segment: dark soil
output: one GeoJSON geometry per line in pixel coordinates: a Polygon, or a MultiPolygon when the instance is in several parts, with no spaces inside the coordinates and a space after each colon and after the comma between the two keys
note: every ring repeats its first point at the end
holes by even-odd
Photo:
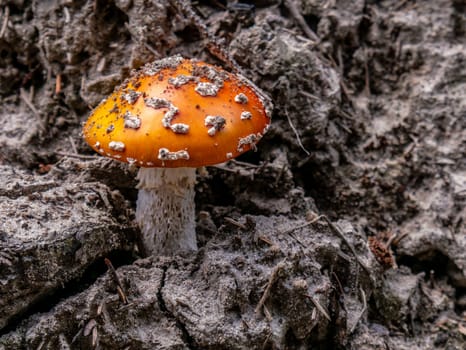
{"type": "Polygon", "coordinates": [[[244,3],[220,0],[190,3],[180,0],[50,1],[0,0],[0,349],[466,349],[466,7],[462,1],[358,1],[266,0],[244,3]],[[190,256],[141,258],[137,245],[139,231],[134,222],[136,169],[95,155],[81,138],[81,125],[93,108],[136,68],[155,59],[179,53],[220,65],[226,65],[210,52],[219,41],[246,74],[274,100],[273,124],[256,151],[199,173],[196,195],[199,252],[190,256]],[[120,282],[108,270],[103,258],[111,260],[120,282]]]}

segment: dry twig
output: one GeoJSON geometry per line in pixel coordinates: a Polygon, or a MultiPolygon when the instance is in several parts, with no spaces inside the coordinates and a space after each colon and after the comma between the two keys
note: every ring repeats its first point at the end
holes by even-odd
{"type": "Polygon", "coordinates": [[[22,87],[20,90],[20,96],[21,98],[30,109],[37,118],[40,118],[40,114],[30,99],[30,98],[26,92],[22,87]]]}
{"type": "Polygon", "coordinates": [[[111,262],[108,258],[105,258],[104,261],[107,266],[111,276],[113,280],[117,286],[117,291],[119,296],[121,300],[124,304],[127,304],[128,302],[124,289],[121,283],[117,273],[111,262]]]}
{"type": "Polygon", "coordinates": [[[284,235],[287,234],[289,235],[295,231],[305,228],[320,220],[320,219],[325,217],[325,215],[319,215],[310,221],[306,223],[289,229],[283,232],[280,233],[284,235]]]}
{"type": "Polygon", "coordinates": [[[287,118],[288,122],[296,137],[298,144],[305,153],[309,156],[310,156],[310,152],[305,148],[300,138],[300,136],[297,130],[293,124],[291,119],[287,110],[285,108],[285,114],[287,118]]]}
{"type": "Polygon", "coordinates": [[[290,12],[292,16],[297,22],[306,36],[317,44],[321,41],[320,40],[316,33],[308,26],[304,18],[301,14],[299,10],[293,2],[289,0],[285,0],[284,4],[290,12]]]}
{"type": "Polygon", "coordinates": [[[8,25],[9,19],[10,10],[8,6],[7,5],[4,9],[4,17],[2,25],[0,31],[0,38],[4,38],[3,37],[6,31],[8,25]]]}
{"type": "Polygon", "coordinates": [[[77,148],[73,138],[71,137],[73,136],[69,136],[68,138],[70,142],[71,148],[71,149],[73,152],[73,154],[78,154],[77,148]]]}
{"type": "Polygon", "coordinates": [[[367,301],[365,293],[363,289],[361,288],[360,287],[360,291],[363,304],[363,308],[360,313],[356,319],[356,320],[350,331],[350,334],[354,332],[359,322],[363,316],[367,309],[367,301]]]}
{"type": "Polygon", "coordinates": [[[310,299],[318,311],[329,321],[331,321],[331,319],[328,313],[322,305],[312,296],[308,294],[306,294],[306,297],[310,299]]]}
{"type": "Polygon", "coordinates": [[[371,273],[369,269],[362,261],[357,254],[356,250],[353,246],[337,226],[330,221],[326,215],[320,215],[309,222],[299,226],[290,229],[286,231],[282,232],[282,234],[286,234],[290,235],[295,231],[309,226],[321,219],[324,219],[329,226],[331,230],[341,238],[348,247],[358,263],[366,272],[370,278],[372,282],[373,282],[371,273]]]}
{"type": "Polygon", "coordinates": [[[239,228],[243,230],[247,230],[247,229],[246,225],[243,224],[236,220],[229,217],[224,217],[224,220],[228,223],[239,228]]]}
{"type": "Polygon", "coordinates": [[[409,233],[407,232],[405,232],[400,235],[396,235],[396,237],[389,243],[392,244],[395,246],[399,244],[401,240],[408,236],[409,233]]]}
{"type": "Polygon", "coordinates": [[[324,215],[323,218],[327,223],[333,232],[337,234],[344,242],[348,247],[354,256],[359,265],[364,269],[370,278],[372,282],[373,282],[371,273],[369,269],[362,261],[357,254],[356,250],[343,233],[338,227],[329,220],[327,216],[324,215]]]}
{"type": "Polygon", "coordinates": [[[322,216],[318,216],[316,217],[310,221],[302,225],[294,227],[283,232],[280,234],[288,235],[294,239],[296,241],[304,248],[307,246],[294,234],[294,231],[307,227],[318,221],[322,216]]]}
{"type": "Polygon", "coordinates": [[[58,152],[54,152],[58,155],[65,157],[75,158],[89,160],[98,159],[101,158],[97,156],[93,156],[87,155],[77,154],[66,152],[56,151],[58,152]]]}
{"type": "Polygon", "coordinates": [[[365,76],[365,80],[364,93],[366,97],[370,97],[371,93],[370,86],[370,77],[367,55],[367,51],[365,47],[364,48],[364,62],[365,76]]]}
{"type": "MultiPolygon", "coordinates": [[[[267,285],[261,298],[258,304],[255,309],[256,314],[260,314],[258,313],[263,309],[264,305],[270,294],[272,286],[276,281],[281,270],[285,267],[285,263],[286,259],[284,259],[284,260],[277,264],[272,271],[272,272],[269,278],[267,285]]],[[[266,310],[266,315],[271,313],[266,310]]]]}

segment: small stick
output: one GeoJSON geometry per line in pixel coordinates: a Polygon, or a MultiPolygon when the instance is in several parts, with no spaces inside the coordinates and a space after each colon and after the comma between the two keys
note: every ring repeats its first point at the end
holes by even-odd
{"type": "Polygon", "coordinates": [[[246,162],[235,160],[237,159],[233,159],[229,161],[234,164],[239,165],[250,168],[258,168],[261,166],[259,165],[258,165],[246,162]]]}
{"type": "Polygon", "coordinates": [[[111,262],[108,258],[105,258],[104,261],[107,266],[111,276],[114,281],[117,285],[117,291],[119,295],[120,298],[124,304],[127,304],[128,302],[126,295],[124,292],[124,290],[117,273],[111,262]]]}
{"type": "Polygon", "coordinates": [[[396,245],[394,246],[398,245],[401,240],[408,236],[409,233],[407,232],[406,232],[402,233],[402,234],[398,236],[398,235],[392,240],[391,244],[396,245]]]}
{"type": "Polygon", "coordinates": [[[88,159],[92,160],[93,159],[97,159],[101,157],[85,155],[77,154],[67,152],[63,152],[59,151],[54,153],[61,156],[75,158],[84,159],[88,159]]]}
{"type": "Polygon", "coordinates": [[[258,304],[255,309],[255,314],[259,314],[270,294],[271,289],[273,285],[277,279],[279,272],[285,267],[285,263],[286,259],[284,259],[284,260],[277,264],[274,268],[270,276],[265,290],[258,304]]]}
{"type": "Polygon", "coordinates": [[[270,347],[267,347],[269,341],[272,336],[272,335],[271,331],[270,333],[268,333],[262,345],[262,349],[261,347],[262,350],[269,348],[270,347]]]}
{"type": "Polygon", "coordinates": [[[351,262],[351,257],[343,252],[344,251],[339,250],[337,253],[338,256],[343,259],[347,261],[348,263],[351,262]]]}
{"type": "Polygon", "coordinates": [[[401,0],[394,8],[395,11],[397,11],[404,7],[409,0],[401,0]]]}
{"type": "Polygon", "coordinates": [[[305,294],[305,296],[309,298],[320,313],[329,321],[331,321],[331,319],[328,313],[322,305],[312,296],[308,294],[305,294]]]}
{"type": "Polygon", "coordinates": [[[332,272],[332,274],[334,277],[338,285],[340,292],[341,295],[345,294],[341,283],[338,277],[335,272],[332,272]]]}
{"type": "MultiPolygon", "coordinates": [[[[390,254],[392,256],[391,245],[395,240],[398,236],[398,234],[396,233],[394,234],[392,234],[387,241],[383,246],[390,254]]],[[[392,261],[396,264],[394,260],[392,261]]]]}
{"type": "Polygon", "coordinates": [[[6,6],[4,10],[4,18],[0,31],[0,38],[4,38],[3,37],[6,31],[8,25],[9,19],[10,10],[8,6],[6,6]]]}
{"type": "Polygon", "coordinates": [[[363,316],[367,309],[367,302],[365,293],[363,289],[361,288],[360,287],[360,291],[363,304],[363,308],[357,318],[355,323],[351,329],[349,334],[353,333],[357,326],[360,320],[363,316]]]}
{"type": "MultiPolygon", "coordinates": [[[[329,220],[327,216],[324,215],[323,218],[327,223],[333,232],[337,234],[344,242],[347,245],[354,256],[359,265],[365,270],[369,277],[371,278],[371,273],[369,269],[362,261],[357,254],[356,250],[355,249],[348,240],[340,229],[329,220]]],[[[372,279],[372,277],[371,280],[373,283],[372,279]]]]}
{"type": "Polygon", "coordinates": [[[263,305],[263,312],[268,321],[271,322],[273,319],[271,312],[269,310],[266,305],[263,305]]]}
{"type": "Polygon", "coordinates": [[[294,3],[289,0],[285,0],[284,4],[290,12],[293,17],[298,23],[301,28],[308,38],[315,42],[316,44],[320,42],[320,40],[316,33],[308,26],[305,20],[298,9],[297,8],[294,3]]]}
{"type": "Polygon", "coordinates": [[[320,99],[320,98],[306,91],[299,91],[298,93],[315,101],[319,101],[320,99]]]}
{"type": "Polygon", "coordinates": [[[83,328],[80,328],[76,334],[74,336],[71,341],[70,345],[72,345],[76,342],[83,332],[83,328]]]}
{"type": "Polygon", "coordinates": [[[35,90],[33,85],[31,85],[29,91],[29,100],[32,101],[34,100],[35,94],[35,90]]]}
{"type": "Polygon", "coordinates": [[[301,148],[307,155],[308,156],[310,156],[310,152],[305,148],[301,141],[300,136],[297,130],[293,124],[291,119],[287,110],[285,108],[285,114],[287,118],[288,122],[296,137],[298,144],[301,148]]]}
{"type": "Polygon", "coordinates": [[[146,43],[148,42],[144,43],[145,48],[146,48],[156,57],[160,56],[160,54],[155,47],[154,47],[148,43],[146,43]]]}
{"type": "Polygon", "coordinates": [[[307,246],[293,233],[295,232],[291,232],[289,233],[288,234],[288,235],[299,243],[299,245],[302,245],[300,246],[304,248],[307,246]]]}
{"type": "Polygon", "coordinates": [[[306,243],[305,245],[294,233],[294,231],[307,227],[318,221],[321,217],[322,216],[318,216],[316,217],[310,221],[304,224],[290,229],[281,233],[282,234],[286,234],[288,235],[295,240],[304,248],[306,247],[306,243]]]}
{"type": "Polygon", "coordinates": [[[274,242],[267,237],[263,235],[260,235],[259,234],[258,239],[266,243],[271,246],[277,245],[274,242]]]}
{"type": "Polygon", "coordinates": [[[348,134],[352,134],[353,132],[350,128],[341,123],[337,121],[337,125],[348,133],[348,134]]]}
{"type": "Polygon", "coordinates": [[[317,309],[315,307],[312,309],[311,316],[311,320],[314,321],[316,320],[317,316],[317,309]]]}
{"type": "Polygon", "coordinates": [[[230,224],[231,224],[244,230],[247,230],[247,227],[243,224],[229,217],[225,217],[224,220],[230,224]]]}
{"type": "Polygon", "coordinates": [[[72,151],[73,151],[73,154],[78,154],[77,148],[75,143],[72,137],[70,135],[68,138],[70,142],[72,151]]]}
{"type": "Polygon", "coordinates": [[[26,91],[22,88],[20,88],[20,96],[21,98],[30,109],[37,118],[40,118],[40,114],[27,95],[26,91]]]}
{"type": "Polygon", "coordinates": [[[305,228],[320,220],[322,218],[326,216],[324,215],[320,215],[308,222],[299,226],[294,227],[283,232],[280,233],[283,234],[290,234],[297,230],[299,230],[303,228],[305,228]]]}
{"type": "Polygon", "coordinates": [[[365,78],[365,83],[364,92],[366,97],[368,97],[371,95],[370,84],[369,69],[367,57],[367,51],[364,46],[364,60],[365,78]]]}
{"type": "Polygon", "coordinates": [[[338,111],[339,115],[344,117],[350,120],[353,120],[353,122],[356,118],[348,113],[341,109],[341,110],[338,111]]]}
{"type": "Polygon", "coordinates": [[[347,87],[345,81],[344,83],[343,77],[340,81],[340,86],[343,93],[346,97],[347,97],[348,101],[353,102],[349,88],[347,87]]]}

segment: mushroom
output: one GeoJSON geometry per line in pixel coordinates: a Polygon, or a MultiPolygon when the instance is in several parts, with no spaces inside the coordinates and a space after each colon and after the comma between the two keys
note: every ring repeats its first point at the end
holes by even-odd
{"type": "Polygon", "coordinates": [[[83,127],[84,139],[93,149],[102,155],[140,167],[137,177],[139,181],[136,214],[136,220],[141,230],[143,247],[147,255],[168,255],[197,250],[195,223],[194,187],[197,167],[225,162],[255,147],[270,125],[271,102],[257,87],[244,77],[227,72],[218,67],[193,59],[186,59],[180,56],[173,56],[146,65],[117,87],[113,93],[96,107],[83,127]]]}

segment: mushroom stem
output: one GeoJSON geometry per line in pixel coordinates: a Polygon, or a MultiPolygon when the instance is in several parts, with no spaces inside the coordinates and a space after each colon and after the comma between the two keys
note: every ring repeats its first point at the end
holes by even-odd
{"type": "Polygon", "coordinates": [[[141,230],[143,246],[147,255],[172,255],[197,250],[195,226],[195,206],[194,202],[196,173],[196,168],[140,168],[137,178],[139,182],[136,215],[136,220],[141,230]]]}

